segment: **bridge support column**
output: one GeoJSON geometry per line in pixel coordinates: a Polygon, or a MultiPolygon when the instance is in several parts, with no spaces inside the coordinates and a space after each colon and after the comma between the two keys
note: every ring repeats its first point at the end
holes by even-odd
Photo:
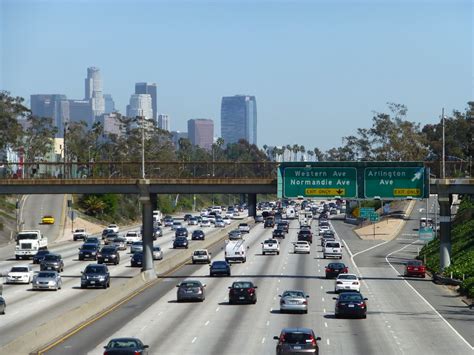
{"type": "Polygon", "coordinates": [[[152,212],[154,203],[156,206],[156,195],[151,195],[148,191],[148,187],[149,183],[148,180],[140,181],[140,190],[141,192],[139,200],[140,200],[142,207],[142,218],[143,234],[142,238],[143,244],[143,259],[142,272],[146,273],[146,278],[155,278],[156,274],[154,269],[152,252],[153,248],[153,216],[152,212]]]}
{"type": "Polygon", "coordinates": [[[248,194],[248,213],[249,217],[255,217],[256,215],[257,199],[257,195],[255,194],[248,194]]]}
{"type": "Polygon", "coordinates": [[[438,200],[440,207],[440,215],[439,219],[440,223],[440,267],[442,271],[450,265],[451,243],[451,196],[447,194],[441,194],[438,196],[438,200]]]}

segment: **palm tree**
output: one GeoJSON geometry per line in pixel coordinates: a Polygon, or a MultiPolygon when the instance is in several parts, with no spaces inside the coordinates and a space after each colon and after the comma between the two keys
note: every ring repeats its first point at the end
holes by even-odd
{"type": "Polygon", "coordinates": [[[307,152],[307,153],[309,157],[309,160],[312,161],[313,161],[314,151],[310,150],[307,152]]]}
{"type": "Polygon", "coordinates": [[[298,144],[294,144],[292,147],[293,155],[294,153],[294,159],[292,160],[297,161],[297,155],[299,151],[299,146],[298,144]]]}
{"type": "Polygon", "coordinates": [[[291,145],[287,144],[289,145],[286,145],[286,150],[290,153],[289,155],[290,159],[289,159],[291,162],[291,155],[292,149],[291,145]]]}
{"type": "Polygon", "coordinates": [[[301,153],[301,159],[299,160],[304,161],[306,150],[304,146],[302,144],[299,148],[299,150],[301,153]]]}

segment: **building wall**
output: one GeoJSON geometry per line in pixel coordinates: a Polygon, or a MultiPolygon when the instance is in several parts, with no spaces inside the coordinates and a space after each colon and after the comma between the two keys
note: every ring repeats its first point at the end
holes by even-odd
{"type": "Polygon", "coordinates": [[[131,117],[142,116],[146,117],[148,119],[152,119],[153,117],[152,102],[151,95],[147,94],[135,94],[131,95],[130,102],[127,114],[127,116],[131,117]]]}
{"type": "Polygon", "coordinates": [[[192,144],[200,147],[207,150],[211,150],[212,148],[214,132],[214,122],[210,119],[189,119],[188,122],[188,137],[192,144]]]}
{"type": "Polygon", "coordinates": [[[158,117],[158,122],[157,120],[158,126],[159,128],[167,131],[171,131],[170,124],[170,120],[169,115],[163,114],[159,114],[158,117]]]}
{"type": "Polygon", "coordinates": [[[237,96],[225,97],[222,98],[221,109],[221,134],[225,144],[236,143],[241,139],[245,139],[251,144],[257,144],[257,114],[256,101],[254,96],[236,95],[237,96]]]}
{"type": "Polygon", "coordinates": [[[135,86],[135,94],[149,94],[151,97],[151,101],[152,99],[151,105],[153,112],[153,116],[149,118],[153,118],[156,122],[157,118],[157,89],[157,85],[154,83],[141,82],[143,83],[136,83],[135,86]]]}

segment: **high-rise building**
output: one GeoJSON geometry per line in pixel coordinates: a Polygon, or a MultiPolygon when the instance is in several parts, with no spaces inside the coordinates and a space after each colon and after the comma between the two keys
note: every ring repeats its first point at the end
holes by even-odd
{"type": "Polygon", "coordinates": [[[53,124],[58,128],[57,137],[63,137],[64,129],[64,122],[69,121],[70,115],[69,103],[67,99],[66,95],[54,94],[40,94],[36,95],[30,95],[30,102],[32,114],[39,117],[45,117],[52,118],[53,124]]]}
{"type": "Polygon", "coordinates": [[[179,141],[181,138],[186,139],[188,139],[188,134],[187,132],[173,131],[171,133],[171,140],[174,145],[178,150],[179,148],[179,141]]]}
{"type": "Polygon", "coordinates": [[[157,87],[156,83],[152,83],[143,82],[139,83],[135,83],[135,94],[149,94],[151,97],[152,101],[153,119],[157,121],[157,87]]]}
{"type": "Polygon", "coordinates": [[[214,132],[214,125],[213,120],[209,119],[189,119],[188,122],[188,137],[191,143],[202,148],[207,150],[211,150],[212,148],[214,132]]]}
{"type": "Polygon", "coordinates": [[[221,110],[221,135],[224,141],[224,144],[236,143],[241,139],[245,139],[251,144],[257,144],[257,115],[256,100],[254,96],[238,95],[227,97],[222,97],[221,110]]]}
{"type": "Polygon", "coordinates": [[[69,106],[69,121],[74,122],[78,122],[82,121],[86,122],[90,128],[94,122],[94,116],[91,104],[89,100],[68,100],[69,106]]]}
{"type": "Polygon", "coordinates": [[[103,126],[103,130],[105,134],[111,134],[119,136],[125,134],[126,128],[122,123],[120,119],[121,117],[119,113],[115,112],[111,113],[107,113],[100,116],[97,120],[97,122],[100,122],[103,126]]]}
{"type": "Polygon", "coordinates": [[[87,76],[85,80],[85,100],[89,100],[92,107],[92,111],[94,116],[98,116],[102,115],[105,111],[105,102],[103,94],[101,74],[100,73],[100,69],[96,67],[88,67],[87,70],[87,76]]]}
{"type": "Polygon", "coordinates": [[[163,114],[159,114],[157,123],[159,128],[168,131],[170,131],[170,120],[169,115],[163,114]]]}
{"type": "Polygon", "coordinates": [[[130,103],[127,107],[127,116],[130,117],[143,116],[147,119],[152,119],[153,117],[152,100],[151,95],[147,94],[133,94],[130,99],[130,103]]]}
{"type": "Polygon", "coordinates": [[[111,113],[116,111],[115,107],[115,103],[111,95],[109,94],[104,94],[105,110],[104,114],[105,113],[111,113]]]}

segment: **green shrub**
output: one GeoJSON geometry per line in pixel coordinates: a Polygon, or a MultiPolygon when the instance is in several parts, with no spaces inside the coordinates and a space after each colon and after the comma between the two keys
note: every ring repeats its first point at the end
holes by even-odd
{"type": "Polygon", "coordinates": [[[460,288],[461,292],[471,298],[474,298],[474,277],[471,277],[466,279],[461,283],[460,288]]]}

